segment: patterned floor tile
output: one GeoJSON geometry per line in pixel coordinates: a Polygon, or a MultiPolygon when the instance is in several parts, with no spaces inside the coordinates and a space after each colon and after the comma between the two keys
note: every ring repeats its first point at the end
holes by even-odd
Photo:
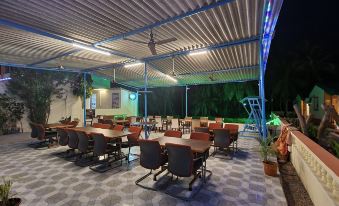
{"type": "MultiPolygon", "coordinates": [[[[144,189],[135,185],[136,180],[148,172],[147,170],[138,165],[138,161],[133,161],[129,167],[125,162],[122,167],[101,174],[94,172],[87,167],[80,167],[55,155],[67,150],[67,146],[43,150],[36,150],[27,146],[29,134],[22,134],[27,141],[14,144],[5,144],[3,140],[0,149],[0,176],[10,177],[14,182],[14,192],[23,200],[22,205],[62,205],[66,206],[109,205],[159,205],[163,206],[208,205],[287,205],[278,177],[268,177],[264,175],[258,151],[258,144],[256,140],[247,138],[239,138],[239,145],[240,150],[229,159],[210,157],[207,162],[207,166],[213,173],[198,194],[189,202],[180,200],[163,193],[144,189]]],[[[190,179],[180,178],[178,181],[185,185],[190,179]]],[[[151,178],[145,180],[145,184],[155,184],[151,178]]],[[[176,192],[187,192],[185,188],[176,188],[176,192]]],[[[152,138],[162,134],[152,134],[152,138]]],[[[137,148],[134,152],[138,152],[137,148]]]]}

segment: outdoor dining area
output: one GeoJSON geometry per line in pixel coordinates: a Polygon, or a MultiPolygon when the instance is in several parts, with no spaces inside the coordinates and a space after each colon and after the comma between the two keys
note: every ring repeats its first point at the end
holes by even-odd
{"type": "Polygon", "coordinates": [[[258,143],[252,138],[238,137],[239,125],[223,123],[209,123],[207,127],[197,127],[185,134],[180,130],[153,131],[146,140],[142,134],[144,129],[140,125],[125,127],[119,124],[112,127],[108,124],[96,123],[83,127],[58,123],[41,128],[38,124],[32,125],[30,144],[19,144],[12,148],[1,145],[1,155],[6,158],[1,159],[2,175],[10,173],[12,177],[16,179],[16,184],[21,186],[16,189],[27,205],[36,204],[80,204],[123,205],[138,204],[142,205],[152,202],[168,205],[185,204],[188,200],[192,204],[225,205],[234,203],[268,205],[285,205],[285,199],[278,179],[265,177],[259,159],[258,152],[255,152],[258,143]],[[10,155],[17,160],[13,162],[5,157],[10,155]]]}
{"type": "MultiPolygon", "coordinates": [[[[265,94],[265,72],[270,48],[283,0],[222,0],[210,1],[153,0],[149,1],[0,1],[0,58],[1,76],[8,75],[0,83],[0,93],[10,96],[8,105],[21,105],[18,115],[9,115],[8,125],[21,133],[6,134],[0,141],[0,175],[5,177],[0,189],[5,185],[21,198],[22,205],[286,205],[286,199],[278,178],[265,175],[260,154],[260,143],[269,139],[266,121],[265,94]],[[221,93],[211,97],[212,90],[231,83],[240,84],[244,83],[244,87],[224,87],[221,93]],[[247,97],[249,109],[238,99],[247,97]],[[255,134],[250,136],[243,135],[249,127],[255,134]],[[210,92],[199,86],[210,87],[210,92]],[[235,95],[236,88],[243,88],[235,95]]],[[[8,197],[0,199],[5,204],[8,197]]]]}

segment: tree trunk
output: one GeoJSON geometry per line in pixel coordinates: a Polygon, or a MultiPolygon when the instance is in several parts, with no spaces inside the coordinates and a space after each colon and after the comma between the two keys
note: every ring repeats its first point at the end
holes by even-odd
{"type": "Polygon", "coordinates": [[[317,137],[318,141],[322,137],[326,127],[327,127],[329,119],[330,114],[329,110],[329,106],[327,106],[323,104],[322,103],[321,107],[324,111],[324,114],[322,119],[318,128],[317,135],[317,137]]]}
{"type": "Polygon", "coordinates": [[[303,135],[304,133],[307,137],[308,135],[307,127],[305,119],[301,114],[300,112],[297,104],[294,104],[293,107],[295,111],[295,112],[297,115],[300,125],[303,135]]]}

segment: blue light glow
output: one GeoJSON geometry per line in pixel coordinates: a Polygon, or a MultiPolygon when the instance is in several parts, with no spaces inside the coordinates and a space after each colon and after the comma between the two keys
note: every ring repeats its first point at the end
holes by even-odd
{"type": "Polygon", "coordinates": [[[129,96],[130,101],[131,100],[135,100],[136,98],[136,94],[134,93],[130,93],[129,96]]]}

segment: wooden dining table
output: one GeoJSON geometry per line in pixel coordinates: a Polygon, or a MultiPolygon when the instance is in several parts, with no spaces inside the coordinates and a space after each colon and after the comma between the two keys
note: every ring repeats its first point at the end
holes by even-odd
{"type": "Polygon", "coordinates": [[[113,139],[121,138],[127,136],[129,134],[131,134],[131,132],[123,131],[118,131],[110,129],[105,129],[90,127],[77,127],[72,129],[79,131],[82,131],[89,135],[89,134],[94,133],[99,133],[103,134],[106,138],[113,139]]]}
{"type": "Polygon", "coordinates": [[[195,153],[199,153],[202,154],[203,162],[202,170],[203,182],[206,182],[206,172],[209,172],[211,176],[212,172],[208,170],[207,169],[206,160],[207,160],[210,147],[211,147],[212,143],[211,141],[207,141],[191,139],[187,139],[172,137],[162,136],[164,137],[159,137],[152,140],[158,141],[161,147],[165,147],[166,143],[171,143],[181,145],[190,146],[192,151],[195,153]]]}
{"type": "Polygon", "coordinates": [[[164,137],[159,137],[152,140],[154,140],[158,141],[161,147],[165,147],[166,142],[167,143],[170,143],[188,146],[190,146],[193,152],[199,153],[203,153],[207,151],[211,147],[212,143],[211,141],[207,141],[191,139],[186,139],[173,137],[169,137],[163,136],[164,137]]]}
{"type": "Polygon", "coordinates": [[[67,128],[74,127],[74,125],[70,124],[55,123],[51,123],[53,124],[48,124],[44,126],[46,130],[47,129],[54,129],[63,128],[67,128]]]}

